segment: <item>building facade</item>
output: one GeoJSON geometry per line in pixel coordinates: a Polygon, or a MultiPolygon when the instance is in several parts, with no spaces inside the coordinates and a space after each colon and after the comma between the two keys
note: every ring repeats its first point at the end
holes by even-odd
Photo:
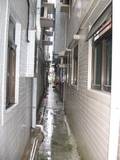
{"type": "Polygon", "coordinates": [[[1,34],[0,43],[0,96],[0,139],[1,143],[0,148],[0,160],[20,160],[24,151],[25,147],[29,140],[31,127],[35,128],[36,122],[36,110],[40,103],[41,98],[44,92],[45,87],[44,74],[44,68],[45,63],[44,57],[44,53],[40,47],[40,42],[43,40],[40,40],[41,31],[40,28],[40,13],[41,1],[31,0],[30,1],[24,0],[21,1],[17,0],[0,0],[0,36],[1,34]],[[36,17],[38,18],[36,21],[36,17]]]}
{"type": "MultiPolygon", "coordinates": [[[[78,150],[80,154],[82,160],[102,160],[115,159],[119,158],[118,143],[118,137],[119,119],[117,115],[118,108],[116,108],[114,99],[115,93],[114,82],[111,87],[111,82],[113,78],[112,71],[114,71],[115,66],[112,60],[113,56],[112,51],[112,5],[110,0],[102,1],[90,0],[92,1],[77,0],[69,1],[69,8],[67,22],[67,33],[63,36],[66,41],[65,51],[62,46],[57,53],[63,53],[64,61],[62,59],[62,66],[66,71],[64,75],[65,83],[64,101],[65,109],[66,114],[72,130],[76,139],[78,146],[78,150]],[[113,126],[113,121],[117,123],[113,126]],[[113,114],[116,118],[113,118],[113,114]]],[[[60,36],[55,35],[57,40],[55,47],[61,43],[60,36]]],[[[64,0],[60,2],[64,5],[66,3],[64,0]]],[[[61,24],[59,27],[64,28],[61,24]]]]}
{"type": "Polygon", "coordinates": [[[91,39],[87,41],[87,36],[89,32],[89,27],[93,25],[101,13],[102,13],[109,3],[109,1],[104,1],[103,4],[100,0],[98,5],[98,1],[90,2],[90,1],[85,3],[82,1],[76,1],[72,7],[72,14],[70,20],[70,25],[68,33],[70,32],[73,34],[68,34],[68,45],[70,44],[71,53],[70,52],[71,59],[70,57],[71,72],[70,70],[71,79],[68,85],[66,85],[66,94],[65,106],[66,112],[77,141],[78,143],[78,149],[80,153],[81,159],[88,160],[86,159],[95,160],[97,159],[102,160],[102,159],[107,160],[108,158],[109,144],[110,122],[110,109],[111,97],[110,92],[104,91],[106,90],[97,89],[97,79],[94,79],[93,85],[96,84],[96,89],[92,85],[92,73],[93,75],[92,65],[95,65],[95,67],[98,67],[98,70],[94,76],[100,80],[101,80],[101,72],[99,66],[97,66],[98,61],[94,64],[91,64],[92,58],[92,46],[90,43],[91,39]],[[72,40],[74,34],[78,34],[81,38],[77,40],[72,40]],[[92,14],[91,11],[91,7],[95,8],[92,14]],[[77,13],[75,13],[77,7],[81,7],[77,11],[77,13]],[[90,8],[86,8],[88,5],[90,8]],[[76,22],[78,25],[74,25],[76,22]],[[80,31],[79,28],[79,24],[80,24],[80,31]],[[100,75],[97,74],[99,71],[100,75]]]}

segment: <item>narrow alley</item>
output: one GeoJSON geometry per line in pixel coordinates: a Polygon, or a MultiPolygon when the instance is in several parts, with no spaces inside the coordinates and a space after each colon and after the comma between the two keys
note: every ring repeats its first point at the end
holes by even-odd
{"type": "Polygon", "coordinates": [[[0,160],[120,160],[120,76],[119,72],[120,64],[120,25],[119,21],[120,9],[120,0],[0,0],[0,160]]]}
{"type": "Polygon", "coordinates": [[[64,111],[64,107],[63,104],[60,99],[58,94],[53,87],[53,85],[50,85],[48,91],[46,108],[45,109],[45,113],[43,121],[43,127],[45,139],[44,140],[40,147],[38,156],[38,160],[78,160],[80,159],[78,154],[77,151],[77,147],[74,139],[72,133],[71,135],[70,129],[68,125],[64,111]]]}

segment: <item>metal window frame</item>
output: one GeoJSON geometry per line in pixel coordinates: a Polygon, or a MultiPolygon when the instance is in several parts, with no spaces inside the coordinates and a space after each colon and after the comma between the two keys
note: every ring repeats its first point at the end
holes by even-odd
{"type": "MultiPolygon", "coordinates": [[[[107,75],[106,66],[106,62],[107,64],[106,59],[107,61],[106,54],[106,40],[110,35],[111,37],[111,30],[109,30],[109,31],[105,33],[102,38],[100,37],[101,39],[100,40],[102,44],[102,54],[101,65],[102,63],[101,68],[101,84],[99,85],[95,84],[95,79],[94,81],[95,76],[93,72],[94,68],[94,57],[92,57],[92,77],[91,86],[94,90],[95,89],[103,91],[111,92],[111,85],[107,85],[106,82],[106,73],[107,75]],[[107,37],[106,35],[108,33],[107,37]]],[[[94,48],[95,50],[94,45],[95,41],[93,40],[93,45],[92,45],[93,47],[92,56],[94,56],[94,48]]],[[[94,37],[92,38],[94,39],[94,37]]]]}

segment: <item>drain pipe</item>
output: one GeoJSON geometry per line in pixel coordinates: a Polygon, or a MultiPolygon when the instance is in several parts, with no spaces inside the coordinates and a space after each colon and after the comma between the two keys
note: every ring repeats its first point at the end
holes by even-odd
{"type": "Polygon", "coordinates": [[[28,14],[27,27],[27,34],[26,32],[27,36],[26,34],[27,38],[27,42],[29,42],[28,36],[29,28],[29,21],[30,9],[30,4],[29,0],[27,0],[28,10],[28,14]]]}
{"type": "Polygon", "coordinates": [[[35,137],[34,142],[32,147],[32,151],[31,151],[29,160],[34,160],[37,147],[38,143],[38,139],[36,138],[35,137]]]}
{"type": "Polygon", "coordinates": [[[32,128],[36,128],[36,118],[37,104],[37,79],[35,76],[33,79],[33,83],[32,96],[32,128]]]}
{"type": "Polygon", "coordinates": [[[28,160],[32,160],[33,156],[34,148],[35,148],[36,138],[34,138],[32,149],[30,155],[30,159],[28,160]]]}
{"type": "MultiPolygon", "coordinates": [[[[36,153],[37,147],[38,149],[38,144],[40,143],[39,138],[39,136],[36,136],[34,139],[32,147],[30,154],[30,156],[29,160],[34,160],[36,153]]],[[[36,125],[37,128],[40,128],[42,136],[43,136],[41,142],[42,143],[44,139],[44,135],[43,126],[41,125],[36,125]]]]}

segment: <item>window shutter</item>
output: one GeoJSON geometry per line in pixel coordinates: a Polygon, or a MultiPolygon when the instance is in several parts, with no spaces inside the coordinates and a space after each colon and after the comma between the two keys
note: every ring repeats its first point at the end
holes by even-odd
{"type": "Polygon", "coordinates": [[[112,14],[112,4],[110,4],[106,9],[96,21],[92,26],[87,36],[87,40],[89,40],[97,31],[97,29],[98,31],[100,27],[107,21],[111,18],[112,14]]]}

